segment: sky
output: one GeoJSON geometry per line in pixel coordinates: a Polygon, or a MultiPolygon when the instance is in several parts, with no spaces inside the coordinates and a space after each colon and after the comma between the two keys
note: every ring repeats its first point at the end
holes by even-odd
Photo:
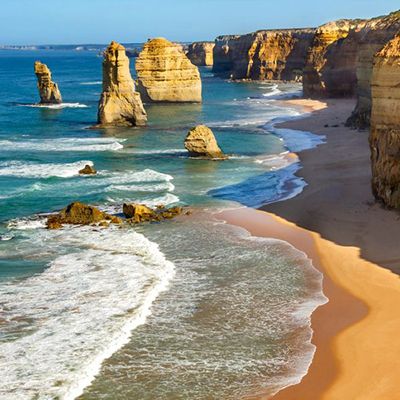
{"type": "Polygon", "coordinates": [[[217,36],[223,34],[241,34],[263,29],[306,27],[318,26],[328,21],[343,18],[366,18],[382,15],[400,8],[400,0],[209,0],[1,0],[0,44],[18,45],[31,44],[79,44],[90,43],[94,44],[107,43],[113,40],[121,42],[142,42],[152,37],[162,36],[174,41],[187,41],[212,40],[217,36]]]}

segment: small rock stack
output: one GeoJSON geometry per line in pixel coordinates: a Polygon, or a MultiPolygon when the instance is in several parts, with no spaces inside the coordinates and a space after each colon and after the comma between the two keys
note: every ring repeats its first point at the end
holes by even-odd
{"type": "Polygon", "coordinates": [[[34,65],[34,71],[36,75],[38,82],[38,87],[40,98],[40,104],[60,104],[62,101],[62,97],[60,92],[56,83],[52,81],[52,77],[51,72],[47,65],[40,62],[36,61],[34,65]]]}

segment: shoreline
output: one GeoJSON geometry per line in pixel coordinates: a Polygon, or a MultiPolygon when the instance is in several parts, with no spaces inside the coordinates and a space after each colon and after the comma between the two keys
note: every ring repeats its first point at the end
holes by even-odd
{"type": "MultiPolygon", "coordinates": [[[[326,135],[326,144],[298,153],[302,167],[296,174],[308,183],[301,194],[291,199],[263,206],[261,210],[245,208],[223,212],[217,216],[230,224],[242,227],[255,236],[270,237],[286,241],[307,254],[313,264],[323,275],[323,293],[330,300],[315,310],[310,318],[313,332],[312,343],[317,347],[311,365],[299,383],[285,388],[271,398],[275,400],[351,399],[374,400],[395,399],[398,392],[396,383],[400,377],[400,363],[395,356],[400,350],[397,337],[400,326],[400,318],[394,307],[400,300],[400,282],[398,276],[381,265],[397,272],[399,268],[400,251],[393,247],[394,236],[389,243],[391,254],[397,253],[389,262],[375,262],[384,257],[387,250],[381,243],[368,252],[367,245],[376,238],[369,229],[380,219],[377,228],[387,228],[387,232],[382,232],[384,237],[395,232],[400,233],[400,225],[395,212],[384,209],[372,199],[372,193],[360,202],[365,206],[357,208],[359,198],[369,192],[369,152],[366,132],[351,131],[341,126],[353,104],[352,100],[330,100],[326,103],[302,99],[284,101],[290,105],[302,106],[313,114],[275,126],[326,135]],[[339,192],[346,186],[348,196],[342,206],[334,193],[325,193],[333,181],[339,192]],[[348,235],[349,226],[361,224],[365,224],[364,236],[348,235]],[[336,202],[342,214],[337,215],[330,202],[336,202]],[[330,224],[321,224],[326,219],[335,221],[330,224]],[[359,185],[355,185],[352,181],[360,177],[359,185]],[[345,175],[343,168],[355,174],[345,175]],[[321,186],[320,181],[326,179],[326,186],[321,186]],[[319,164],[319,169],[315,168],[315,158],[319,164]],[[392,221],[390,225],[386,226],[388,220],[392,221]],[[349,159],[349,152],[354,157],[349,159]]],[[[254,395],[251,399],[268,399],[272,396],[254,395]]]]}

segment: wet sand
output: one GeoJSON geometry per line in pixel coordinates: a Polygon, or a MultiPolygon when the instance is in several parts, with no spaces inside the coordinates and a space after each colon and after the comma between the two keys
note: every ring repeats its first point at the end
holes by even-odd
{"type": "MultiPolygon", "coordinates": [[[[373,199],[370,188],[370,171],[368,141],[368,132],[358,132],[344,128],[343,124],[355,104],[352,100],[329,100],[327,104],[306,100],[295,100],[296,105],[302,105],[315,112],[309,117],[284,123],[283,127],[326,135],[327,143],[315,149],[307,150],[299,154],[303,167],[297,174],[305,179],[308,185],[301,194],[292,199],[262,207],[263,211],[243,208],[222,213],[220,217],[230,223],[243,227],[256,236],[272,237],[286,241],[306,253],[324,276],[323,291],[330,301],[316,310],[312,315],[313,341],[317,349],[308,372],[299,384],[284,389],[272,398],[276,400],[395,400],[399,398],[400,364],[400,342],[397,335],[400,330],[400,280],[397,274],[400,270],[400,222],[398,213],[384,208],[373,199]]],[[[269,396],[254,396],[266,400],[269,396]]]]}

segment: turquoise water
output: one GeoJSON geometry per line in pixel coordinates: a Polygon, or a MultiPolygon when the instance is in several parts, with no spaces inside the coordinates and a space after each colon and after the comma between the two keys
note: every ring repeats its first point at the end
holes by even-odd
{"type": "Polygon", "coordinates": [[[96,122],[97,103],[101,89],[101,58],[92,52],[58,51],[1,51],[0,56],[0,208],[0,362],[3,378],[0,384],[0,397],[6,399],[72,399],[81,395],[86,399],[236,399],[260,391],[271,392],[297,379],[307,366],[311,355],[309,316],[312,309],[323,300],[320,294],[320,277],[303,255],[283,242],[253,238],[245,232],[217,221],[213,215],[219,210],[242,205],[253,207],[295,195],[306,184],[293,175],[299,167],[287,153],[316,145],[322,141],[314,135],[273,128],[273,120],[300,116],[302,111],[285,107],[279,100],[300,93],[299,85],[260,83],[232,83],[214,77],[208,68],[201,69],[204,104],[146,105],[149,121],[147,128],[86,129],[96,122]],[[150,204],[183,204],[193,208],[192,216],[165,223],[132,228],[102,230],[89,227],[73,227],[54,232],[43,229],[44,219],[40,214],[57,210],[75,199],[118,213],[125,200],[150,204]],[[189,159],[184,149],[183,142],[188,129],[203,122],[212,128],[222,149],[232,157],[227,161],[219,162],[189,159]],[[64,102],[61,106],[39,107],[33,63],[37,59],[47,63],[60,87],[64,102]],[[100,172],[95,176],[79,177],[78,172],[88,162],[100,172]]]}

